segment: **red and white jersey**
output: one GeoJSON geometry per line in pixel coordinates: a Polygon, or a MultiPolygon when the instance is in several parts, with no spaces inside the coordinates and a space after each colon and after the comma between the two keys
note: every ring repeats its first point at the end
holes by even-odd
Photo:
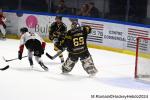
{"type": "Polygon", "coordinates": [[[19,50],[22,54],[24,47],[25,43],[29,40],[32,39],[36,39],[40,41],[43,49],[45,49],[46,42],[45,44],[44,40],[38,35],[40,34],[29,32],[24,33],[21,37],[20,42],[19,50]]]}
{"type": "Polygon", "coordinates": [[[32,39],[36,39],[40,41],[42,45],[42,41],[43,42],[45,41],[38,35],[40,34],[35,33],[28,32],[24,33],[21,37],[20,41],[20,45],[24,45],[28,40],[32,39]]]}

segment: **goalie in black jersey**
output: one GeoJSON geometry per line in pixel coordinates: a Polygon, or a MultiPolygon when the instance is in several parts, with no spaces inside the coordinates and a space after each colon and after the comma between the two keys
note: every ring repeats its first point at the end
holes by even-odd
{"type": "Polygon", "coordinates": [[[87,45],[87,41],[86,43],[87,37],[87,36],[91,31],[91,27],[89,26],[82,26],[80,27],[78,23],[77,19],[71,19],[72,24],[71,26],[71,30],[69,30],[64,38],[65,39],[62,39],[61,43],[58,47],[63,50],[64,49],[66,48],[68,52],[69,52],[68,57],[64,64],[62,66],[62,71],[63,73],[67,73],[71,71],[75,65],[77,62],[79,58],[85,71],[91,76],[95,75],[97,73],[97,69],[95,67],[91,56],[88,50],[87,45]]]}

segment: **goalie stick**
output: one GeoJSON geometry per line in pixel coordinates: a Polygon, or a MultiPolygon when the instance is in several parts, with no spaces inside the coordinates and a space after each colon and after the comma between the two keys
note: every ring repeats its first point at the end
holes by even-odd
{"type": "Polygon", "coordinates": [[[52,56],[47,53],[46,54],[47,57],[53,60],[54,59],[60,55],[64,50],[57,52],[57,54],[56,54],[53,56],[52,56]]]}
{"type": "MultiPolygon", "coordinates": [[[[6,62],[15,61],[13,60],[18,60],[18,58],[8,59],[10,60],[8,60],[3,57],[3,58],[5,61],[6,62]]],[[[29,56],[24,56],[21,58],[25,58],[29,56]]]]}

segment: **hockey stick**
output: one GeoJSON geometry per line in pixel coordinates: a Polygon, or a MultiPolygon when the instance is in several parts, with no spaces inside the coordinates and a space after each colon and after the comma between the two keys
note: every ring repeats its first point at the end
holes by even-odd
{"type": "MultiPolygon", "coordinates": [[[[8,59],[10,60],[8,60],[3,57],[3,58],[5,61],[6,62],[15,61],[13,60],[18,60],[18,58],[8,59]]],[[[21,58],[25,58],[29,56],[24,56],[21,58]]]]}
{"type": "Polygon", "coordinates": [[[1,71],[3,71],[9,68],[9,65],[5,66],[4,68],[0,68],[1,71]]]}
{"type": "Polygon", "coordinates": [[[54,59],[60,55],[64,50],[57,52],[57,54],[56,54],[53,56],[52,56],[47,53],[46,54],[47,57],[53,60],[54,59]]]}

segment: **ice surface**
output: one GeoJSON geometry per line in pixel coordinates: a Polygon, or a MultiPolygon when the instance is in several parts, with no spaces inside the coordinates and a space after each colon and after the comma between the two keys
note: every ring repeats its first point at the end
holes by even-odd
{"type": "MultiPolygon", "coordinates": [[[[60,69],[61,65],[59,57],[54,60],[48,59],[45,55],[42,57],[45,64],[48,66],[49,70],[48,72],[44,72],[42,68],[34,61],[34,69],[30,68],[27,58],[25,58],[20,61],[18,60],[6,63],[1,59],[3,55],[7,59],[15,58],[17,57],[19,42],[18,40],[13,40],[9,39],[6,41],[0,41],[0,67],[9,64],[10,68],[5,71],[0,71],[0,100],[125,100],[123,99],[106,99],[94,98],[96,99],[91,98],[91,95],[137,95],[149,95],[150,85],[149,83],[142,82],[134,79],[134,67],[135,57],[127,55],[108,51],[92,49],[89,49],[90,51],[96,66],[99,71],[97,75],[93,78],[89,78],[87,74],[83,69],[80,62],[78,62],[74,69],[69,75],[65,75],[61,74],[61,70],[60,69]]],[[[46,52],[50,53],[51,55],[55,55],[52,44],[47,44],[46,52]]],[[[64,52],[65,60],[67,56],[67,52],[64,52]]],[[[26,49],[23,54],[25,55],[27,54],[26,49]]],[[[131,99],[125,99],[128,100],[133,100],[131,99]]],[[[135,100],[140,100],[138,99],[132,99],[135,100]]]]}

